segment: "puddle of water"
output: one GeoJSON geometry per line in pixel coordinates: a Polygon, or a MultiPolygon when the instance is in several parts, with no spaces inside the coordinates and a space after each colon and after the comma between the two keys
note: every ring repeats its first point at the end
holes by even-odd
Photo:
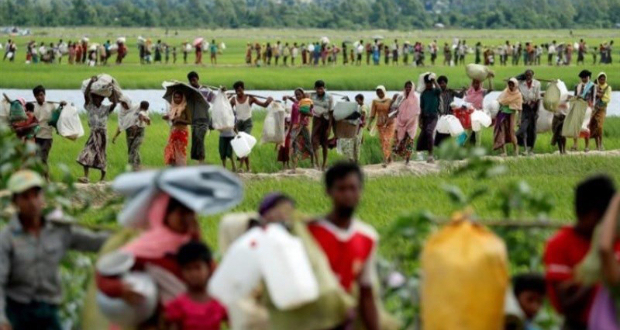
{"type": "MultiPolygon", "coordinates": [[[[151,111],[162,113],[166,111],[167,107],[167,102],[162,98],[164,94],[164,90],[123,90],[124,93],[135,102],[145,100],[149,102],[151,106],[151,111]]],[[[76,105],[81,109],[84,101],[84,98],[80,90],[47,90],[47,99],[51,101],[58,101],[63,100],[76,105]]],[[[374,91],[330,91],[340,96],[347,96],[352,102],[357,94],[364,94],[365,102],[368,105],[376,96],[374,91]]],[[[292,96],[294,91],[273,91],[258,90],[254,91],[246,91],[246,93],[265,97],[270,96],[277,100],[281,100],[283,96],[287,95],[292,96]]],[[[608,107],[607,112],[607,116],[620,116],[620,92],[613,92],[611,102],[608,107]]],[[[7,94],[11,98],[23,97],[28,101],[33,99],[31,90],[19,89],[6,89],[0,91],[7,94]]],[[[485,97],[485,103],[495,99],[499,96],[500,91],[491,93],[485,97]]],[[[389,91],[388,96],[390,97],[399,91],[389,91]]]]}

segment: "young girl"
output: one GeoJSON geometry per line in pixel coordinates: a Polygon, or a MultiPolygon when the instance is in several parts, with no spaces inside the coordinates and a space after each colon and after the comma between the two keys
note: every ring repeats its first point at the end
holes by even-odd
{"type": "MultiPolygon", "coordinates": [[[[292,172],[295,173],[297,166],[299,160],[310,158],[313,164],[315,164],[315,155],[312,146],[309,128],[309,119],[312,115],[312,101],[306,95],[303,89],[299,88],[295,90],[295,98],[288,96],[284,96],[284,101],[289,100],[293,102],[290,125],[287,135],[291,143],[292,172]]],[[[318,163],[318,159],[316,159],[316,163],[318,163]]]]}
{"type": "Polygon", "coordinates": [[[89,183],[89,169],[94,168],[101,171],[101,181],[105,180],[107,161],[106,144],[107,146],[107,121],[109,116],[116,107],[116,98],[110,98],[111,104],[106,106],[102,104],[104,97],[91,93],[91,87],[98,77],[92,77],[85,91],[85,109],[88,115],[88,124],[90,128],[90,135],[83,150],[77,158],[77,162],[84,167],[84,176],[77,181],[84,183],[89,183]]]}
{"type": "Polygon", "coordinates": [[[500,110],[497,116],[496,121],[494,135],[494,150],[503,149],[502,156],[507,156],[507,151],[506,144],[509,143],[514,144],[515,156],[518,156],[518,151],[519,149],[515,133],[515,124],[517,112],[522,110],[523,97],[517,87],[519,82],[514,78],[511,78],[508,82],[508,86],[497,99],[500,105],[500,110]]]}
{"type": "Polygon", "coordinates": [[[211,252],[205,244],[197,241],[193,241],[187,243],[180,248],[177,254],[176,261],[180,268],[182,277],[187,287],[187,292],[179,296],[165,305],[165,319],[171,325],[170,329],[181,330],[219,330],[222,323],[227,320],[227,314],[226,309],[215,300],[209,297],[207,290],[208,283],[213,270],[213,262],[211,252]]]}
{"type": "Polygon", "coordinates": [[[169,139],[164,152],[164,160],[166,165],[179,166],[185,166],[187,162],[187,154],[188,138],[189,134],[188,127],[191,121],[187,109],[187,103],[184,94],[179,91],[174,91],[173,96],[172,103],[170,107],[169,113],[162,118],[171,122],[172,126],[169,139]]]}

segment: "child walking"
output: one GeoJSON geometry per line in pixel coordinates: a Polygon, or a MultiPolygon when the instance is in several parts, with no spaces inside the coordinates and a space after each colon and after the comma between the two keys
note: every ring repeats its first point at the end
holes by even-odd
{"type": "Polygon", "coordinates": [[[220,303],[208,296],[207,289],[208,283],[212,273],[213,267],[213,262],[211,252],[207,246],[202,242],[192,241],[180,247],[176,260],[181,270],[182,277],[187,287],[187,292],[174,299],[165,306],[165,318],[171,329],[180,330],[219,330],[222,323],[228,319],[226,310],[220,303]]]}
{"type": "Polygon", "coordinates": [[[149,102],[143,101],[138,105],[132,105],[130,100],[128,98],[124,98],[120,101],[121,107],[118,117],[119,119],[119,125],[116,133],[112,141],[113,145],[122,131],[126,132],[127,145],[128,151],[128,162],[134,171],[140,170],[141,164],[140,147],[144,138],[145,127],[151,123],[150,119],[148,116],[149,102]]]}
{"type": "MultiPolygon", "coordinates": [[[[236,122],[235,126],[237,132],[244,132],[251,136],[253,127],[252,112],[252,106],[257,105],[263,107],[269,106],[274,99],[270,97],[263,102],[259,101],[256,97],[244,94],[245,86],[243,81],[236,81],[233,86],[236,95],[230,99],[230,105],[234,108],[236,116],[236,122]]],[[[242,171],[243,165],[245,163],[247,172],[250,172],[250,162],[249,157],[239,158],[239,170],[242,171]]]]}
{"type": "Polygon", "coordinates": [[[85,109],[88,115],[88,124],[90,128],[90,134],[84,148],[78,157],[77,162],[83,166],[84,176],[77,180],[82,183],[89,183],[89,169],[92,168],[99,170],[101,173],[101,181],[105,180],[107,164],[106,146],[107,144],[107,121],[109,116],[116,106],[115,98],[110,98],[111,104],[107,105],[102,105],[104,97],[91,92],[91,87],[98,77],[92,77],[84,93],[85,99],[85,109]]]}

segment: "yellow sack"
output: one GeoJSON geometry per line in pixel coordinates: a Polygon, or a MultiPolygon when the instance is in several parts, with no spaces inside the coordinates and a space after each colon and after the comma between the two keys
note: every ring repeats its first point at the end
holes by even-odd
{"type": "Polygon", "coordinates": [[[426,330],[458,329],[463,330],[494,330],[503,329],[505,295],[509,282],[507,252],[503,241],[487,229],[457,215],[451,223],[429,238],[425,245],[421,258],[422,273],[423,279],[421,291],[422,322],[426,330]]]}

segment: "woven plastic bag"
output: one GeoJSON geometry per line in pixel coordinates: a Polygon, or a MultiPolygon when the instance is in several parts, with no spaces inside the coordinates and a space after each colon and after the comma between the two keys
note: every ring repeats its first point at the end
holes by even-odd
{"type": "Polygon", "coordinates": [[[570,138],[578,138],[582,130],[582,127],[586,119],[586,115],[588,110],[588,103],[582,99],[577,99],[570,102],[570,108],[563,125],[562,132],[562,136],[570,138]]]}
{"type": "Polygon", "coordinates": [[[261,141],[264,143],[275,143],[277,144],[284,143],[285,137],[285,121],[286,115],[284,107],[280,103],[276,102],[272,102],[268,108],[266,117],[263,125],[263,129],[261,141]]]}
{"type": "Polygon", "coordinates": [[[9,120],[11,122],[17,122],[22,121],[27,119],[27,117],[26,113],[24,109],[24,105],[19,101],[18,100],[10,101],[9,120]]]}
{"type": "Polygon", "coordinates": [[[553,112],[557,112],[559,106],[562,102],[566,102],[567,98],[569,95],[567,88],[564,82],[560,80],[548,83],[547,89],[543,98],[543,102],[544,108],[548,111],[553,112]]]}
{"type": "Polygon", "coordinates": [[[477,64],[468,64],[466,67],[466,73],[469,78],[474,80],[483,81],[488,78],[488,77],[493,75],[493,72],[487,67],[483,65],[477,64]]]}
{"type": "Polygon", "coordinates": [[[224,92],[220,91],[216,96],[213,102],[211,110],[212,123],[214,130],[226,130],[233,129],[235,125],[235,118],[233,110],[231,105],[224,92]]]}
{"type": "Polygon", "coordinates": [[[454,329],[469,330],[492,330],[503,329],[505,294],[509,284],[507,251],[504,242],[489,230],[468,220],[460,214],[455,214],[452,222],[430,237],[424,247],[421,258],[423,280],[421,294],[422,317],[425,329],[442,330],[454,329]]]}
{"type": "Polygon", "coordinates": [[[76,107],[72,105],[65,105],[60,113],[60,115],[57,124],[57,130],[60,135],[66,138],[71,140],[75,140],[80,137],[84,136],[84,130],[76,107]]]}

